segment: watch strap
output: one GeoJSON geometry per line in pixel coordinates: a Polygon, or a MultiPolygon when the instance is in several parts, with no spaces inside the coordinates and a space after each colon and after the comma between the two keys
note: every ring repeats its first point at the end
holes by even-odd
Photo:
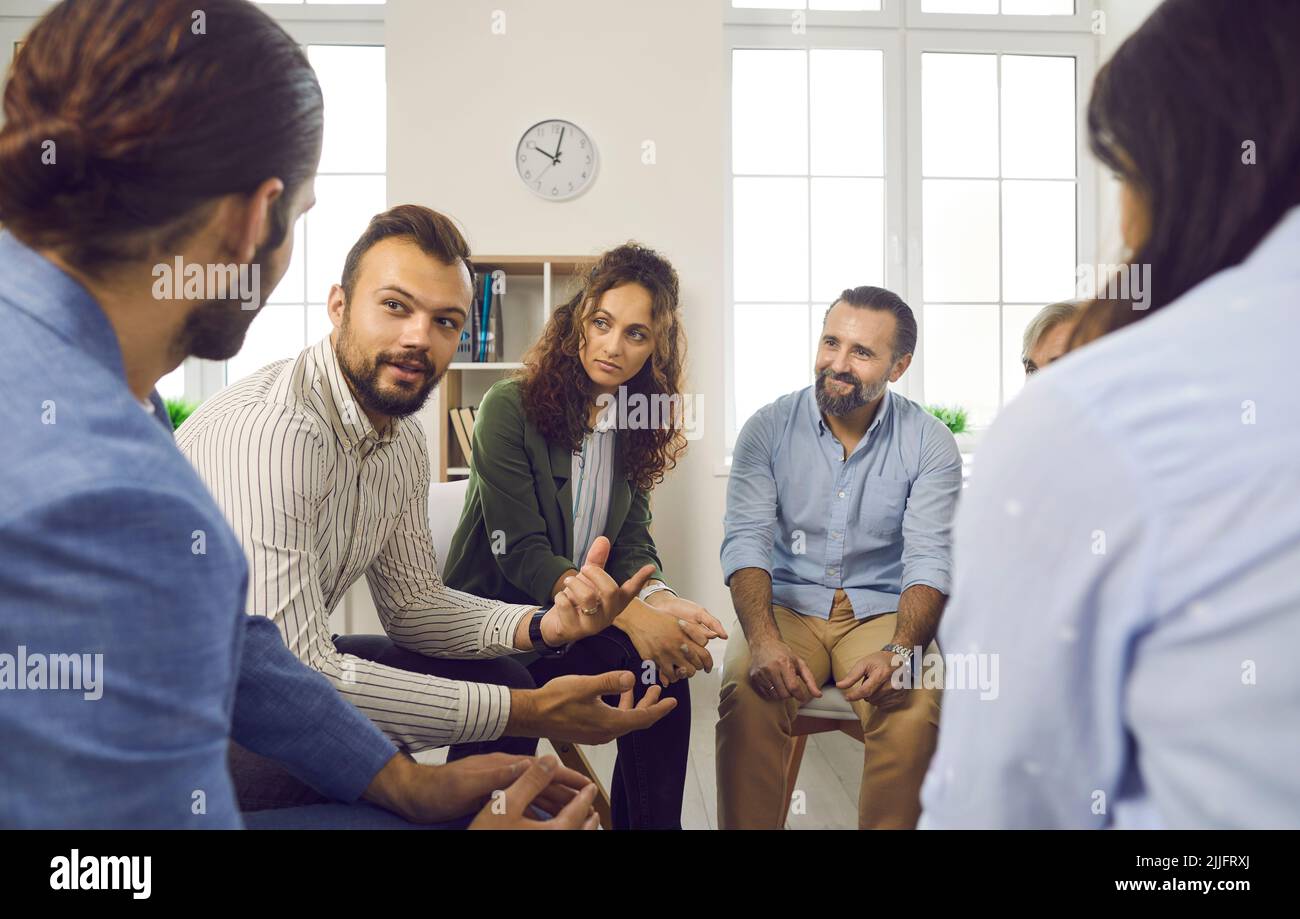
{"type": "Polygon", "coordinates": [[[556,647],[551,646],[545,641],[541,628],[541,622],[550,607],[534,611],[530,619],[528,631],[534,652],[544,656],[555,657],[561,656],[567,652],[569,645],[567,644],[556,647]]]}

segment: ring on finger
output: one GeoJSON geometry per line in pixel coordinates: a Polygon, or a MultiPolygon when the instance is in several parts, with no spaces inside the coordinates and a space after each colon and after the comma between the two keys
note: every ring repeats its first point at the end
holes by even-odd
{"type": "Polygon", "coordinates": [[[583,615],[592,615],[596,613],[599,609],[599,604],[594,606],[579,609],[583,615]]]}

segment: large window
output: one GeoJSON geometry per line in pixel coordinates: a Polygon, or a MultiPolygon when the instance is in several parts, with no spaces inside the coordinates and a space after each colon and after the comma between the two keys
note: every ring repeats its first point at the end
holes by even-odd
{"type": "Polygon", "coordinates": [[[883,53],[877,49],[736,49],[733,53],[732,175],[733,319],[736,371],[736,416],[744,419],[774,395],[806,386],[823,313],[818,305],[833,300],[849,277],[862,284],[884,284],[885,191],[883,53]]]}
{"type": "Polygon", "coordinates": [[[163,397],[200,399],[274,361],[295,356],[330,330],[325,304],[331,285],[338,282],[346,253],[371,217],[386,207],[386,101],[385,50],[382,44],[382,9],[351,11],[348,6],[382,7],[383,0],[364,0],[343,4],[322,0],[259,0],[304,47],[322,88],[325,110],[325,130],[321,160],[315,183],[317,205],[294,226],[293,256],[285,274],[250,327],[242,350],[228,362],[212,363],[192,358],[158,383],[163,397]]]}
{"type": "Polygon", "coordinates": [[[927,402],[965,407],[974,426],[986,426],[1023,384],[1020,341],[1027,323],[1044,304],[1071,297],[1078,262],[1076,157],[1076,59],[1067,56],[926,52],[920,54],[921,99],[922,345],[924,356],[921,392],[927,402]]]}
{"type": "Polygon", "coordinates": [[[326,301],[331,285],[339,281],[346,254],[371,217],[385,208],[386,133],[384,48],[354,45],[308,45],[307,54],[322,86],[326,112],[326,127],[321,161],[315,184],[317,203],[296,225],[293,256],[287,272],[252,325],[242,350],[226,363],[226,383],[233,382],[271,362],[296,355],[308,344],[329,333],[326,301]]]}
{"type": "Polygon", "coordinates": [[[733,1],[727,6],[731,99],[728,248],[729,370],[728,445],[756,408],[809,383],[824,310],[843,288],[867,284],[890,287],[911,304],[921,325],[919,352],[897,389],[920,402],[964,407],[976,429],[986,426],[1021,386],[1020,338],[1029,319],[1042,305],[1072,296],[1078,264],[1091,261],[1095,245],[1092,212],[1078,203],[1091,200],[1092,176],[1081,168],[1080,113],[1095,63],[1089,16],[1068,0],[913,0],[909,4],[811,0],[806,4],[733,1]]]}

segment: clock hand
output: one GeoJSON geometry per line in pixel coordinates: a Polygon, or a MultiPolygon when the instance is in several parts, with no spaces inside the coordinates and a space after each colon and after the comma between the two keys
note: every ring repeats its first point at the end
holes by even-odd
{"type": "Polygon", "coordinates": [[[555,157],[558,160],[563,139],[566,128],[566,126],[562,126],[561,131],[559,138],[557,142],[557,147],[555,157]]]}
{"type": "Polygon", "coordinates": [[[529,140],[530,149],[532,149],[551,159],[553,164],[558,163],[558,158],[554,155],[547,152],[538,146],[533,142],[529,140]]]}

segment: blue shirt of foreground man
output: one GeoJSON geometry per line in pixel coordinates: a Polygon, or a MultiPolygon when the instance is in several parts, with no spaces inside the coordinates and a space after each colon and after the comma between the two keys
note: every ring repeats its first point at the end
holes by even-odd
{"type": "Polygon", "coordinates": [[[242,825],[226,764],[229,738],[279,762],[337,801],[376,803],[278,811],[259,826],[410,826],[468,817],[497,789],[506,789],[504,813],[480,813],[476,826],[520,825],[532,800],[557,817],[544,825],[588,825],[593,788],[565,770],[524,757],[471,757],[446,766],[422,766],[405,757],[320,675],[296,661],[270,620],[243,615],[247,570],[243,552],[206,489],[174,444],[153,384],[188,355],[219,361],[237,353],[260,299],[284,273],[291,255],[293,222],[311,205],[322,132],[320,90],[302,51],[267,15],[241,0],[205,3],[207,35],[190,32],[191,11],[178,1],[63,0],[33,29],[9,72],[0,155],[0,427],[0,678],[0,827],[237,827],[242,825]],[[205,285],[211,269],[230,264],[253,309],[205,285]],[[159,270],[177,264],[200,267],[199,289],[158,288],[159,270]],[[255,95],[258,107],[230,104],[255,95]]]}

